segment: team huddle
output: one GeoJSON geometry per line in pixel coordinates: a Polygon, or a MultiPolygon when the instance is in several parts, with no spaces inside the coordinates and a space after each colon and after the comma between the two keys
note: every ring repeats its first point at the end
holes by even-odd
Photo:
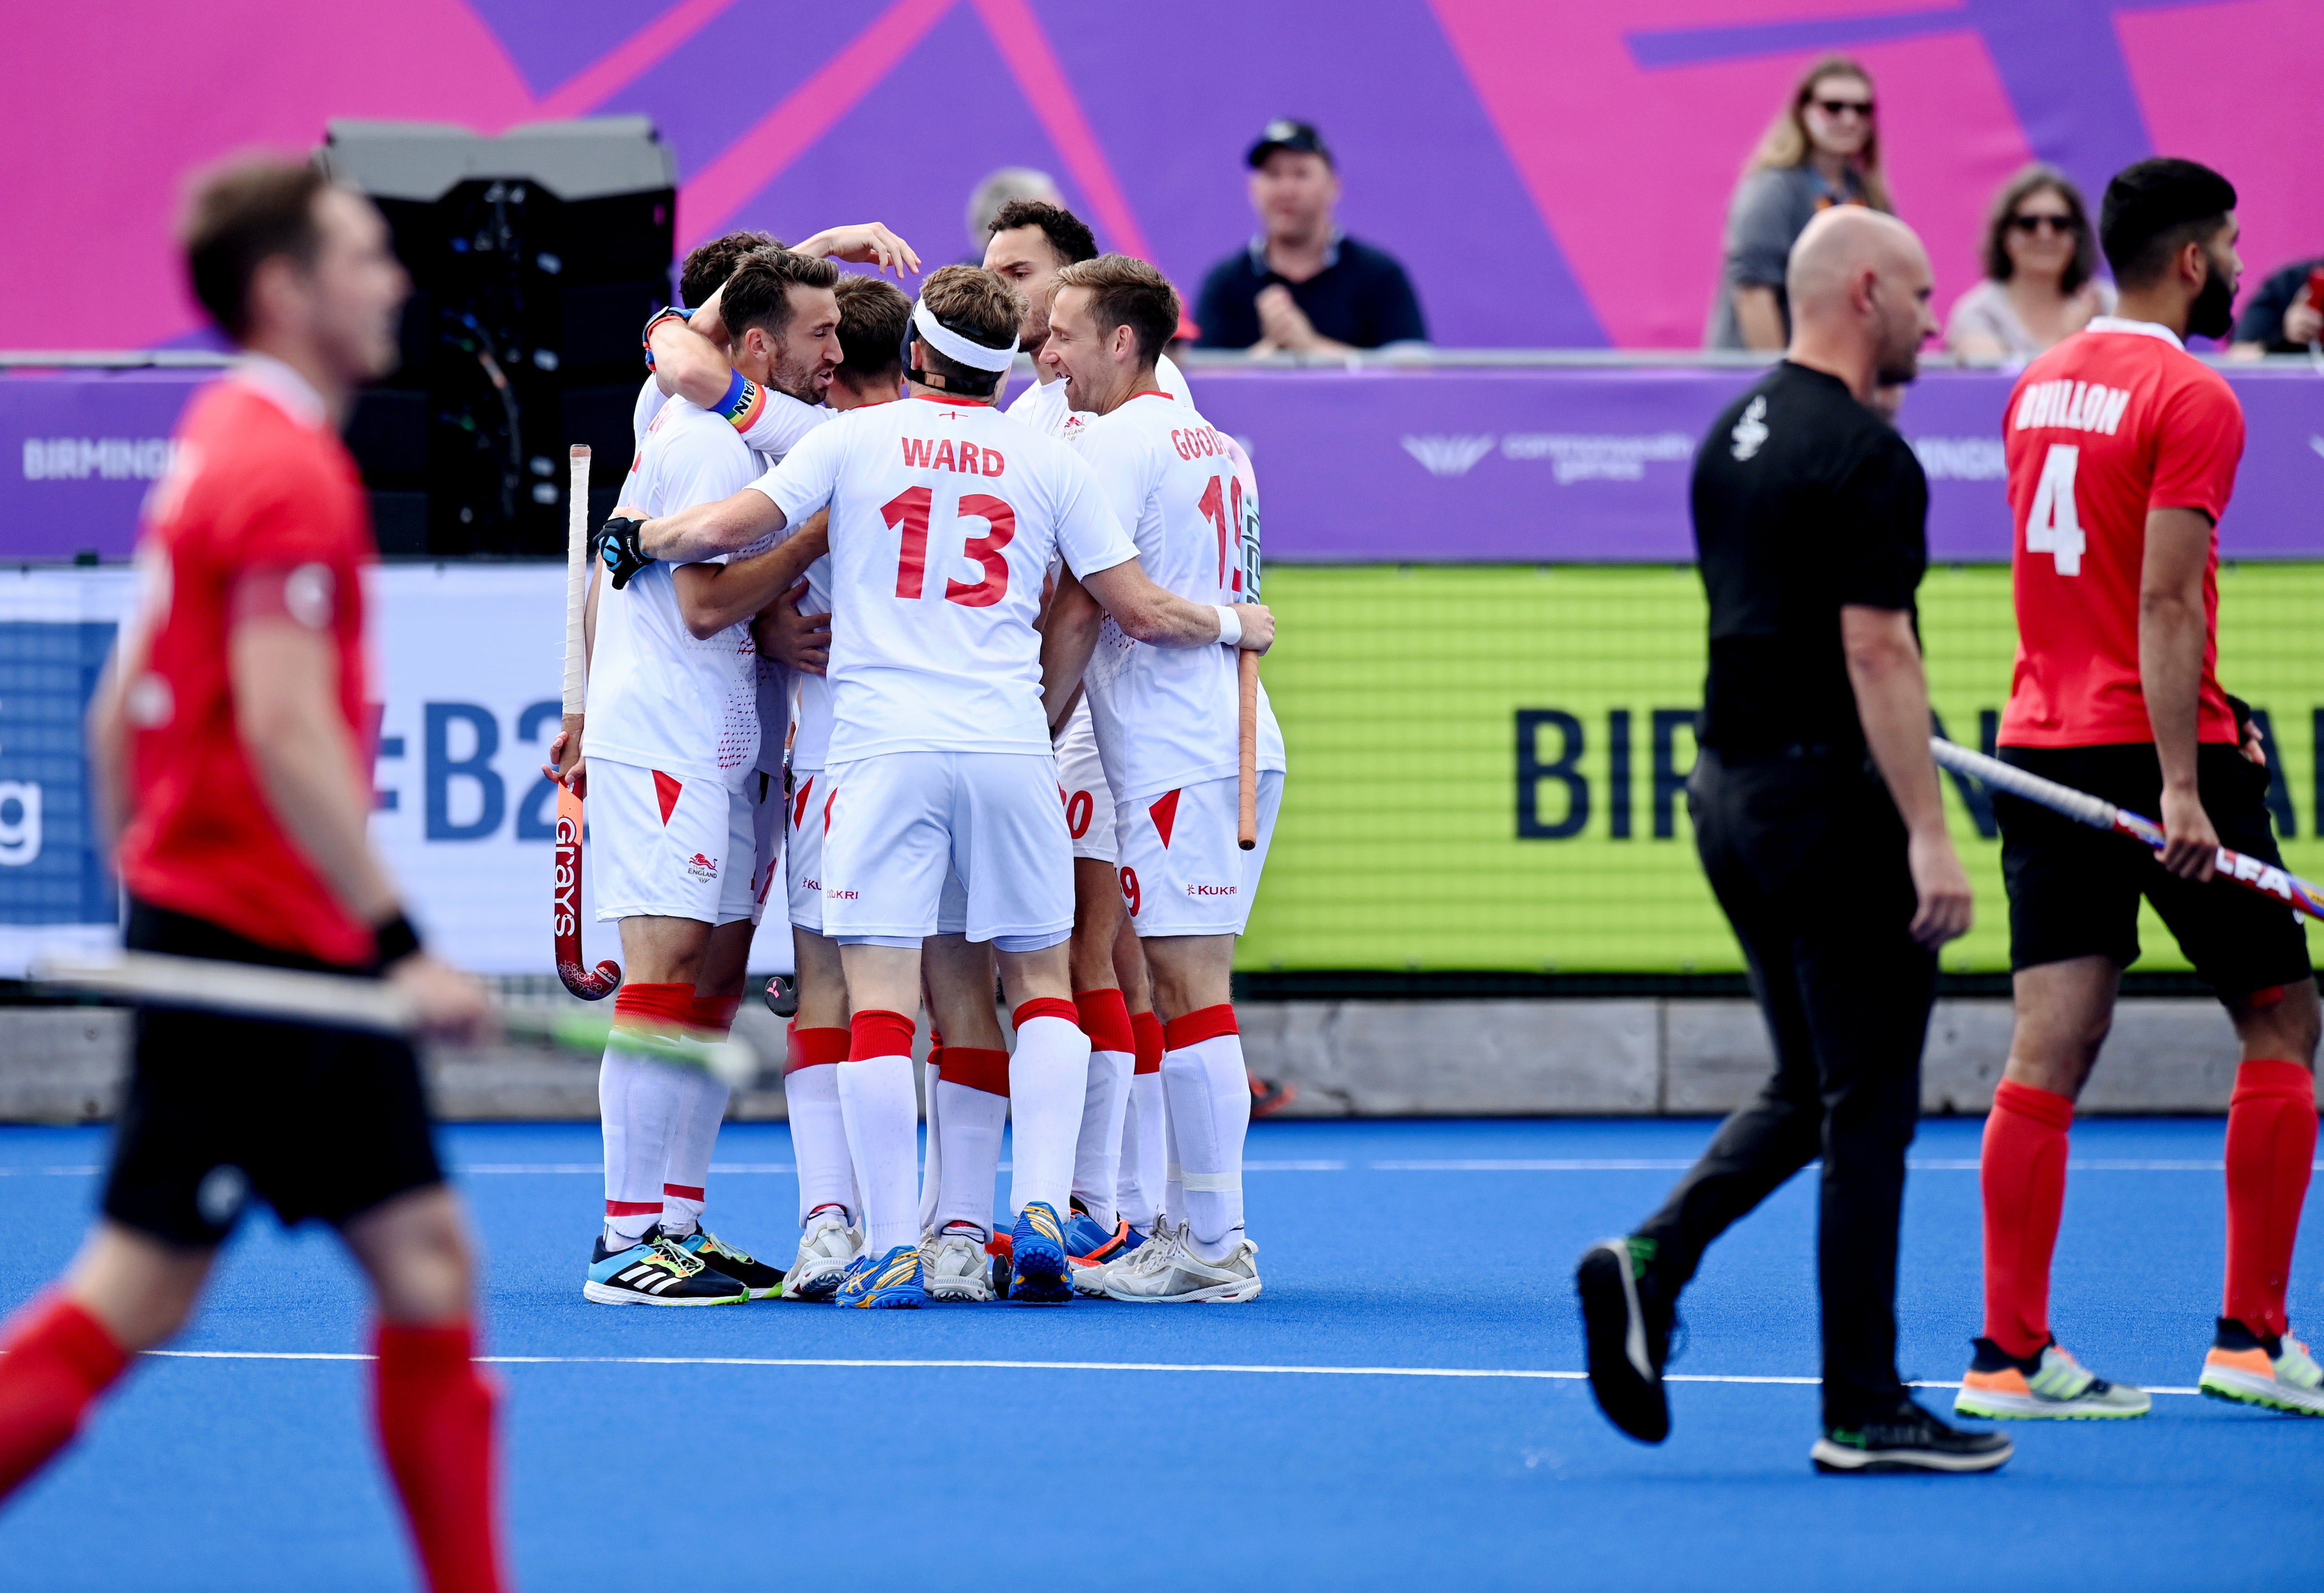
{"type": "Polygon", "coordinates": [[[908,247],[879,226],[835,229],[789,249],[761,234],[729,234],[687,257],[678,308],[650,321],[633,468],[599,543],[589,600],[586,711],[556,748],[557,774],[587,800],[598,917],[619,921],[626,971],[600,1077],[607,1198],[584,1294],[596,1303],[702,1305],[776,1296],[885,1309],[943,1300],[1245,1302],[1261,1289],[1240,1185],[1251,1098],[1231,999],[1231,963],[1267,853],[1285,771],[1281,735],[1259,693],[1252,833],[1242,837],[1240,651],[1265,652],[1275,624],[1256,596],[1257,485],[1241,448],[1203,419],[1164,349],[1181,321],[1176,293],[1151,265],[1097,252],[1088,226],[1056,205],[1019,200],[995,217],[984,263],[931,272],[917,303],[877,275],[841,274],[831,257],[917,270],[908,247]],[[790,920],[798,971],[784,1080],[798,1177],[800,1243],[787,1269],[716,1238],[701,1220],[726,1086],[653,1053],[652,1041],[724,1035],[739,1009],[752,937],[770,902],[790,920]],[[913,1053],[922,1006],[930,1019],[924,1172],[913,1053]],[[1014,1119],[1009,1209],[993,1210],[1004,1124],[1014,1119]],[[1034,355],[1038,382],[1001,409],[1019,351],[1034,355]]]}

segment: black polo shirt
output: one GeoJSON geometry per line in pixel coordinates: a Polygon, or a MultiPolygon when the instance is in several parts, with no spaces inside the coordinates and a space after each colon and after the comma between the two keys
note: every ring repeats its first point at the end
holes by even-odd
{"type": "Polygon", "coordinates": [[[1727,758],[1764,757],[1806,746],[1859,755],[1865,743],[1842,649],[1840,610],[1848,603],[1911,612],[1926,563],[1927,479],[1908,444],[1836,377],[1784,361],[1720,413],[1696,453],[1692,484],[1692,511],[1700,567],[1709,601],[1709,668],[1701,740],[1727,758]]]}
{"type": "Polygon", "coordinates": [[[1281,282],[1322,336],[1360,348],[1374,348],[1396,342],[1425,342],[1427,335],[1420,307],[1405,271],[1390,254],[1342,235],[1333,240],[1323,270],[1304,282],[1291,283],[1267,266],[1263,236],[1213,267],[1204,280],[1194,317],[1200,329],[1196,346],[1242,349],[1259,342],[1262,334],[1255,300],[1261,289],[1281,282]]]}

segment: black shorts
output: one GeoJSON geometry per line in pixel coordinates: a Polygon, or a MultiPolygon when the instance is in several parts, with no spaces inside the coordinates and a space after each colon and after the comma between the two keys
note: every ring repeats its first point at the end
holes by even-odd
{"type": "MultiPolygon", "coordinates": [[[[2074,822],[2046,808],[1997,792],[1993,807],[2003,838],[2003,865],[2009,899],[2013,970],[2096,954],[2126,968],[2139,957],[2138,906],[2142,895],[2151,903],[2196,971],[2222,1001],[2234,1006],[2255,991],[2307,980],[2312,973],[2302,925],[2289,908],[2227,881],[2191,882],[2170,874],[2142,843],[2074,822]]],[[[2155,749],[2144,743],[2061,749],[2001,748],[2003,761],[2160,822],[2162,776],[2155,749]]],[[[2199,795],[2223,846],[2282,866],[2266,803],[2267,774],[2229,745],[2209,743],[2199,748],[2199,795]]]]}
{"type": "MultiPolygon", "coordinates": [[[[441,1183],[417,1057],[410,1045],[394,1036],[181,1009],[143,1008],[136,1018],[134,1073],[119,1124],[102,1205],[109,1219],[172,1245],[211,1248],[227,1238],[252,1194],[264,1200],[286,1226],[316,1217],[337,1226],[396,1195],[441,1183]]],[[[355,971],[258,944],[202,920],[132,900],[126,943],[136,950],[338,973],[355,971]]]]}

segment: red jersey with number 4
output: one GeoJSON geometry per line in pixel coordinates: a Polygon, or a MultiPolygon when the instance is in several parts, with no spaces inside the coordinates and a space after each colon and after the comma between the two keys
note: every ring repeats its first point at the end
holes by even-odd
{"type": "Polygon", "coordinates": [[[346,778],[365,792],[370,786],[361,573],[374,553],[359,475],[312,391],[284,366],[256,362],[200,391],[180,426],[175,463],[152,500],[138,557],[146,575],[143,668],[127,686],[129,820],[120,844],[120,872],[128,889],[143,900],[208,921],[256,942],[349,966],[371,955],[372,932],[348,913],[280,824],[259,785],[238,733],[228,663],[228,637],[238,616],[282,617],[321,634],[337,658],[336,698],[358,760],[346,778]]]}
{"type": "Polygon", "coordinates": [[[1997,739],[2002,745],[2058,747],[2152,742],[2139,667],[2139,600],[2146,517],[2154,509],[2198,509],[2213,522],[2203,585],[2206,632],[2200,693],[2199,741],[2233,744],[2237,739],[2234,717],[2217,678],[2217,522],[2228,502],[2246,434],[2240,405],[2224,377],[2185,352],[2178,338],[2158,325],[2102,318],[2030,364],[2013,392],[2005,421],[2008,491],[2015,528],[2012,570],[2019,640],[2011,694],[1997,739]]]}

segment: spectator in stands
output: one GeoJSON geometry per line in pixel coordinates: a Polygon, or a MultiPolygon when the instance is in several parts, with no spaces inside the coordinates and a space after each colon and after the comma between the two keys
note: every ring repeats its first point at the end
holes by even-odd
{"type": "Polygon", "coordinates": [[[2094,316],[2112,313],[2115,302],[2113,285],[2094,274],[2099,255],[2082,196],[2072,181],[2054,167],[2036,161],[2023,169],[2000,189],[1988,218],[1983,258],[1986,278],[1956,300],[1948,320],[1945,344],[1950,352],[1968,361],[2023,364],[2084,327],[2094,316]]]}
{"type": "Polygon", "coordinates": [[[1393,256],[1342,233],[1333,216],[1342,189],[1334,160],[1314,127],[1301,121],[1271,121],[1248,152],[1250,197],[1263,229],[1246,246],[1213,268],[1204,281],[1195,310],[1199,346],[1330,355],[1425,341],[1428,334],[1407,274],[1393,256]]]}
{"type": "Polygon", "coordinates": [[[1002,167],[987,175],[972,192],[966,213],[967,232],[972,244],[972,253],[964,258],[966,263],[981,265],[991,231],[993,220],[1006,205],[1018,200],[1035,200],[1064,207],[1064,198],[1050,175],[1035,168],[1002,167]]]}
{"type": "Polygon", "coordinates": [[[1849,58],[1831,54],[1812,65],[1750,158],[1733,196],[1725,235],[1723,271],[1706,336],[1706,346],[1717,349],[1782,350],[1791,336],[1784,274],[1792,245],[1815,214],[1837,204],[1861,204],[1886,212],[1893,209],[1880,164],[1873,83],[1868,72],[1849,58]]]}
{"type": "Polygon", "coordinates": [[[2254,358],[2271,353],[2299,353],[2324,339],[2324,258],[2311,258],[2288,264],[2266,278],[2237,319],[2229,353],[2235,357],[2254,358]]]}

